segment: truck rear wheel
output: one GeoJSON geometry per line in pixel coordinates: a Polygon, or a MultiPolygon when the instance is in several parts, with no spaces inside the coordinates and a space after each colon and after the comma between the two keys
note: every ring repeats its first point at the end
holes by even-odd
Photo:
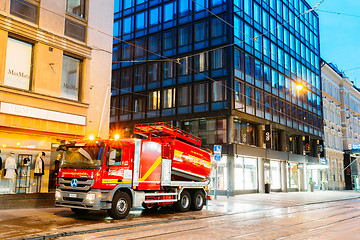
{"type": "Polygon", "coordinates": [[[177,211],[181,212],[185,212],[189,210],[191,205],[191,199],[190,195],[188,191],[185,190],[181,193],[180,200],[175,203],[175,207],[177,211]]]}
{"type": "Polygon", "coordinates": [[[110,217],[114,218],[115,219],[121,219],[125,218],[128,214],[130,210],[131,206],[131,201],[129,195],[125,192],[117,192],[114,197],[112,203],[112,208],[107,210],[110,217]]]}
{"type": "Polygon", "coordinates": [[[196,191],[195,191],[192,197],[192,202],[191,206],[192,210],[197,211],[201,211],[204,205],[205,201],[205,195],[203,191],[199,190],[198,190],[196,191]]]}

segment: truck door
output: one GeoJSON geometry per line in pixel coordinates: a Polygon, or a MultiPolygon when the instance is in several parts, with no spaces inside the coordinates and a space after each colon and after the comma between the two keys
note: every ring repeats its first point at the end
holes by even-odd
{"type": "Polygon", "coordinates": [[[131,155],[131,148],[126,146],[119,147],[113,146],[108,146],[106,154],[106,168],[105,166],[102,182],[105,188],[114,188],[116,185],[121,184],[125,187],[131,187],[132,181],[132,176],[131,155]]]}

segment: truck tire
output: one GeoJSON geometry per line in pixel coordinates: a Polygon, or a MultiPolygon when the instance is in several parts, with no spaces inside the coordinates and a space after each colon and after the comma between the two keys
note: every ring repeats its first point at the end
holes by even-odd
{"type": "Polygon", "coordinates": [[[191,206],[192,210],[197,211],[201,211],[205,203],[205,195],[203,191],[202,190],[199,190],[195,191],[192,197],[192,202],[191,206]]]}
{"type": "Polygon", "coordinates": [[[86,209],[72,208],[71,207],[72,212],[73,212],[78,215],[85,215],[90,211],[86,209]]]}
{"type": "Polygon", "coordinates": [[[175,209],[180,212],[185,212],[189,210],[191,205],[191,199],[190,195],[188,191],[185,190],[181,193],[180,200],[175,203],[175,209]]]}
{"type": "Polygon", "coordinates": [[[121,219],[125,218],[128,214],[130,210],[131,206],[131,201],[129,195],[125,192],[117,192],[114,197],[112,203],[111,209],[109,209],[107,210],[110,217],[111,217],[114,219],[121,219]]]}

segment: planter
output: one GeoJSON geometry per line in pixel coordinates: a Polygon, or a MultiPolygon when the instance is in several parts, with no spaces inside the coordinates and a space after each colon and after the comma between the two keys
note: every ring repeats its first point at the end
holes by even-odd
{"type": "Polygon", "coordinates": [[[309,188],[310,192],[314,192],[314,185],[313,184],[309,184],[309,188]]]}
{"type": "Polygon", "coordinates": [[[269,183],[265,183],[265,193],[270,193],[271,191],[271,184],[269,183]]]}

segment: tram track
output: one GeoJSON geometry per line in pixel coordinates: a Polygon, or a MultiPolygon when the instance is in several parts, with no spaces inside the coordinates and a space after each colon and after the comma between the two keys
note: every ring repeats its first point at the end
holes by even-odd
{"type": "MultiPolygon", "coordinates": [[[[246,211],[234,213],[230,213],[216,214],[208,216],[196,217],[188,217],[172,219],[165,220],[153,222],[154,221],[148,222],[135,224],[131,224],[119,226],[115,226],[103,228],[92,229],[80,231],[73,231],[39,236],[35,236],[26,238],[21,238],[26,240],[45,239],[52,239],[71,236],[79,235],[83,235],[95,233],[104,232],[115,231],[141,227],[154,226],[164,224],[181,222],[185,221],[186,222],[190,221],[192,222],[180,224],[175,226],[181,226],[194,225],[193,220],[198,220],[214,219],[224,217],[229,217],[243,214],[259,212],[264,211],[270,211],[269,215],[258,217],[249,218],[238,221],[252,221],[269,218],[278,217],[291,214],[302,213],[318,210],[324,210],[326,209],[333,210],[337,208],[350,208],[345,206],[337,204],[336,205],[307,209],[303,209],[296,211],[287,212],[279,214],[271,214],[271,210],[286,208],[293,208],[311,206],[315,205],[326,204],[340,202],[348,202],[356,199],[343,200],[328,201],[315,203],[299,204],[284,207],[263,209],[262,210],[258,209],[255,211],[246,211]]],[[[147,232],[151,230],[139,230],[125,233],[105,235],[100,237],[111,237],[130,234],[134,233],[147,232]]],[[[175,227],[172,224],[171,226],[151,228],[152,231],[175,227]]],[[[160,236],[164,236],[172,233],[165,233],[163,234],[155,234],[160,236]]],[[[183,231],[188,231],[194,228],[187,228],[188,229],[183,231]]],[[[219,219],[216,219],[217,223],[218,223],[219,219]]],[[[304,222],[296,224],[302,224],[306,222],[304,222]]],[[[146,237],[152,237],[151,235],[146,237]]],[[[181,231],[176,231],[180,233],[181,231]]]]}

